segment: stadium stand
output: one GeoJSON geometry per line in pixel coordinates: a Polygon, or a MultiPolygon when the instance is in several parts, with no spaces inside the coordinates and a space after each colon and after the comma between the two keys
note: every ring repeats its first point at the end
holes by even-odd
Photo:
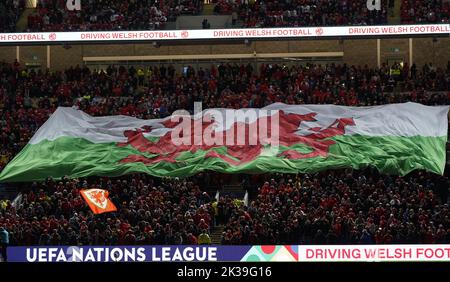
{"type": "Polygon", "coordinates": [[[275,102],[282,102],[288,104],[334,104],[354,106],[363,106],[412,101],[430,105],[444,105],[450,103],[450,63],[446,69],[435,68],[431,63],[421,67],[404,65],[399,75],[393,71],[391,67],[384,65],[379,69],[371,69],[366,66],[330,65],[311,64],[288,67],[281,65],[262,65],[258,71],[252,65],[224,64],[206,69],[190,67],[184,75],[176,72],[173,66],[156,66],[147,68],[116,66],[112,66],[100,71],[78,66],[67,69],[63,72],[47,72],[24,69],[17,63],[0,65],[0,112],[3,131],[0,138],[1,145],[0,170],[17,153],[21,150],[35,132],[58,106],[75,106],[92,115],[129,115],[147,119],[166,116],[181,108],[193,111],[193,101],[202,101],[205,108],[224,107],[232,108],[251,107],[260,108],[275,102]],[[392,93],[395,87],[401,94],[396,95],[392,93]]]}
{"type": "Polygon", "coordinates": [[[40,1],[35,12],[28,17],[28,31],[70,31],[101,30],[141,30],[164,29],[165,25],[167,21],[175,21],[177,17],[182,14],[197,14],[200,10],[200,1],[157,1],[153,0],[135,1],[82,1],[82,11],[67,11],[65,1],[58,1],[47,0],[40,1]]]}
{"type": "Polygon", "coordinates": [[[274,242],[279,244],[296,243],[317,245],[324,244],[419,244],[448,243],[450,238],[450,220],[447,202],[449,181],[445,178],[421,172],[415,173],[407,177],[399,177],[381,176],[372,171],[336,171],[298,177],[282,175],[271,179],[258,188],[256,199],[247,206],[227,205],[219,201],[220,210],[227,208],[232,211],[222,212],[227,222],[223,235],[222,244],[270,244],[274,242]]]}
{"type": "MultiPolygon", "coordinates": [[[[73,107],[93,116],[125,115],[142,119],[165,118],[181,108],[194,113],[194,102],[202,102],[203,108],[261,108],[276,103],[295,105],[335,105],[361,107],[410,102],[431,106],[450,105],[450,72],[448,28],[450,21],[450,0],[381,0],[381,10],[369,11],[364,0],[81,0],[82,11],[68,11],[65,0],[2,0],[0,4],[0,33],[27,32],[49,32],[33,39],[34,34],[0,34],[0,173],[11,162],[58,107],[73,107]],[[99,32],[106,41],[95,41],[95,36],[69,40],[57,32],[150,30],[139,39],[106,32],[99,32]],[[230,28],[263,28],[292,27],[297,29],[273,29],[273,36],[305,29],[310,35],[289,38],[258,37],[267,30],[210,30],[230,28]],[[331,33],[326,26],[350,26],[347,33],[331,33]],[[218,33],[208,39],[194,34],[218,33]],[[446,25],[406,27],[402,25],[445,24],[446,25]],[[181,36],[162,36],[177,31],[181,36]],[[366,27],[371,25],[390,25],[382,28],[366,27]],[[405,35],[396,29],[406,29],[405,35]]],[[[184,178],[186,171],[179,169],[181,177],[160,178],[141,173],[75,178],[66,177],[36,182],[0,183],[0,262],[6,261],[6,246],[157,245],[339,245],[450,244],[450,213],[449,209],[450,177],[450,142],[447,141],[444,176],[425,171],[426,165],[403,176],[394,175],[394,165],[380,171],[364,162],[360,171],[340,166],[315,173],[286,174],[289,163],[276,173],[272,170],[266,174],[225,174],[199,169],[200,173],[184,178]],[[90,188],[102,188],[118,210],[95,215],[79,192],[90,188]]],[[[147,138],[137,145],[131,142],[135,136],[149,138],[156,127],[146,125],[141,128],[134,125],[120,131],[118,147],[141,152],[144,158],[137,158],[133,152],[115,163],[122,165],[130,161],[154,173],[158,168],[142,165],[149,154],[147,138]]],[[[192,146],[171,159],[166,158],[165,139],[159,137],[158,158],[151,156],[157,166],[170,160],[181,167],[187,163],[181,154],[200,151],[192,146]]],[[[340,117],[325,129],[339,129],[342,134],[362,137],[358,131],[346,130],[346,125],[359,126],[354,114],[340,117]]],[[[262,150],[255,154],[242,150],[241,155],[286,157],[260,141],[262,150]]],[[[398,123],[380,122],[380,114],[372,118],[389,131],[407,119],[400,115],[398,123]]],[[[235,148],[221,147],[195,158],[204,161],[220,150],[230,153],[235,148]]],[[[304,139],[323,134],[321,127],[310,125],[304,139]]],[[[296,139],[302,130],[300,122],[289,125],[296,139]]],[[[283,115],[289,121],[304,117],[303,108],[295,115],[283,115]]],[[[321,122],[312,110],[303,121],[321,122]]],[[[423,135],[424,140],[443,138],[441,130],[438,134],[423,135]]],[[[404,159],[394,150],[386,153],[395,161],[404,159]]],[[[333,137],[324,134],[318,139],[328,146],[333,137]]],[[[311,159],[311,152],[303,153],[303,142],[296,154],[311,159]]],[[[423,137],[402,132],[392,138],[423,137]]],[[[414,157],[424,146],[415,151],[400,142],[414,157]]],[[[356,144],[346,149],[354,159],[356,144]]],[[[298,157],[297,162],[307,166],[311,164],[298,157]]],[[[322,158],[335,153],[330,151],[316,157],[322,158]]],[[[50,143],[52,158],[57,146],[50,143]]],[[[429,151],[424,151],[430,159],[437,158],[429,151]]],[[[18,159],[23,167],[28,168],[28,162],[18,159]]],[[[58,169],[60,162],[53,161],[52,166],[58,169]]],[[[99,161],[93,161],[88,164],[94,168],[99,161]]],[[[107,131],[113,123],[107,118],[107,131]]],[[[380,140],[373,148],[380,151],[380,140]]],[[[45,173],[44,178],[52,172],[38,168],[45,173]]],[[[20,174],[16,180],[26,181],[20,174]]],[[[408,122],[415,129],[418,123],[408,122]]]]}
{"type": "Polygon", "coordinates": [[[289,26],[293,27],[306,26],[330,26],[353,25],[364,25],[387,24],[387,1],[382,1],[382,7],[381,11],[369,11],[366,6],[366,2],[357,0],[335,1],[300,0],[298,1],[248,1],[248,3],[241,2],[236,8],[239,16],[244,22],[246,27],[282,27],[289,26]]]}
{"type": "MultiPolygon", "coordinates": [[[[135,1],[95,1],[81,0],[83,11],[68,11],[66,7],[66,1],[44,0],[38,1],[36,9],[27,17],[28,27],[26,31],[30,32],[45,31],[84,31],[107,30],[141,30],[164,29],[168,21],[175,21],[179,15],[196,15],[201,14],[203,7],[203,1],[157,1],[153,0],[135,1]]],[[[234,28],[239,20],[241,27],[291,27],[324,26],[361,25],[379,25],[388,24],[388,10],[392,8],[387,0],[381,1],[381,11],[369,11],[366,6],[366,2],[357,0],[336,0],[332,1],[312,0],[272,1],[242,1],[218,0],[213,2],[215,15],[232,15],[234,28]]],[[[448,23],[450,18],[450,3],[446,0],[428,0],[424,1],[402,0],[400,10],[400,21],[404,24],[448,23]]],[[[25,6],[25,0],[8,0],[0,3],[1,26],[0,32],[15,32],[16,24],[25,6]]]]}
{"type": "MultiPolygon", "coordinates": [[[[150,176],[138,174],[115,178],[64,179],[56,181],[50,178],[46,182],[22,185],[22,202],[15,206],[8,201],[1,202],[0,224],[9,232],[10,245],[81,245],[190,244],[211,243],[211,230],[219,225],[223,231],[221,244],[335,244],[450,243],[450,222],[447,202],[449,182],[447,178],[418,171],[405,177],[382,177],[371,170],[355,171],[346,170],[307,175],[271,175],[249,180],[248,188],[252,199],[248,207],[231,195],[222,196],[216,204],[207,192],[203,174],[187,179],[158,179],[150,176]],[[102,187],[110,191],[111,200],[118,205],[118,212],[94,217],[79,195],[80,188],[102,187]]],[[[136,67],[110,66],[104,70],[92,70],[84,66],[74,66],[62,72],[28,70],[16,62],[11,64],[2,63],[0,67],[0,114],[3,131],[0,137],[1,148],[0,170],[23,148],[34,133],[58,106],[75,106],[92,115],[109,115],[122,114],[144,118],[165,117],[178,108],[191,109],[192,101],[203,101],[206,107],[261,107],[276,102],[295,104],[314,103],[318,104],[331,103],[343,105],[374,105],[410,101],[431,105],[450,104],[450,62],[446,69],[435,68],[431,63],[421,67],[404,65],[384,66],[377,70],[364,66],[301,64],[289,67],[281,65],[263,65],[257,70],[250,64],[223,64],[206,69],[189,67],[185,73],[179,74],[173,66],[136,67]],[[400,89],[402,94],[392,94],[393,89],[400,89]]]]}
{"type": "Polygon", "coordinates": [[[24,192],[21,204],[17,209],[9,205],[3,206],[0,224],[10,232],[10,245],[124,245],[147,244],[198,244],[198,237],[205,229],[208,233],[213,221],[214,214],[209,195],[201,191],[195,181],[183,180],[156,179],[145,175],[134,175],[125,178],[115,179],[100,178],[95,181],[64,179],[60,182],[49,179],[44,183],[34,183],[24,192]],[[116,202],[120,211],[116,213],[102,216],[95,216],[87,209],[78,191],[92,186],[99,185],[109,188],[111,192],[111,199],[116,202]]]}
{"type": "Polygon", "coordinates": [[[199,242],[200,234],[208,234],[215,225],[224,225],[222,244],[346,244],[385,244],[450,243],[450,221],[448,205],[448,178],[420,172],[415,173],[407,177],[386,177],[370,171],[353,171],[346,170],[307,175],[271,175],[265,177],[273,177],[256,190],[257,184],[252,187],[257,197],[247,206],[229,196],[222,197],[215,203],[206,192],[202,192],[201,175],[194,179],[160,179],[138,174],[117,179],[101,178],[94,180],[78,179],[55,181],[50,178],[43,183],[34,183],[24,188],[20,205],[16,208],[7,202],[2,205],[0,223],[10,234],[10,245],[123,245],[146,244],[195,244],[211,242],[199,242]],[[104,187],[110,191],[110,197],[118,206],[118,212],[94,216],[82,200],[78,190],[92,187],[104,187]]]}
{"type": "Polygon", "coordinates": [[[420,1],[406,0],[402,0],[401,13],[402,23],[406,24],[419,23],[448,23],[450,19],[450,2],[445,0],[428,0],[420,1]]]}

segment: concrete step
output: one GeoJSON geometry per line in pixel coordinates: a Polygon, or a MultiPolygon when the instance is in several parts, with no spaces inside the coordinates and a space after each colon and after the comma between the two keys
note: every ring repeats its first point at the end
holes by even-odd
{"type": "Polygon", "coordinates": [[[224,226],[217,226],[213,228],[210,235],[211,241],[212,244],[216,245],[220,245],[221,243],[222,237],[222,233],[224,229],[224,226]]]}
{"type": "Polygon", "coordinates": [[[244,188],[240,185],[225,185],[221,191],[221,192],[226,193],[232,193],[239,192],[237,193],[245,192],[244,188]]]}
{"type": "Polygon", "coordinates": [[[222,190],[218,191],[220,192],[220,196],[225,196],[227,195],[234,198],[241,199],[244,197],[246,191],[245,190],[241,185],[225,185],[222,190]]]}

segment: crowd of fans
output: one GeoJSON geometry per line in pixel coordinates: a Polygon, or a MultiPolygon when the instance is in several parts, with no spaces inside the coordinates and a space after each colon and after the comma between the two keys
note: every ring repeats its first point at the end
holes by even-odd
{"type": "Polygon", "coordinates": [[[406,24],[425,23],[449,23],[450,19],[450,1],[446,0],[402,0],[401,11],[401,15],[402,23],[406,24]]]}
{"type": "MultiPolygon", "coordinates": [[[[388,24],[388,11],[394,9],[394,0],[385,0],[381,1],[381,10],[368,10],[366,1],[354,0],[337,0],[333,1],[313,0],[260,1],[250,0],[217,0],[214,12],[217,14],[231,14],[243,21],[245,27],[288,27],[311,26],[367,25],[375,25],[388,24]]],[[[450,2],[447,0],[402,0],[400,8],[401,12],[400,16],[402,24],[448,23],[450,19],[450,2]]]]}
{"type": "Polygon", "coordinates": [[[182,14],[197,14],[201,8],[201,1],[198,0],[192,1],[181,0],[177,1],[163,1],[151,0],[129,1],[104,1],[81,0],[81,11],[69,11],[66,6],[66,1],[56,0],[44,0],[39,2],[35,12],[29,15],[28,20],[28,31],[80,31],[111,30],[140,30],[163,29],[168,21],[175,21],[177,17],[182,14]]]}
{"type": "MultiPolygon", "coordinates": [[[[110,30],[141,30],[164,29],[167,21],[175,21],[179,15],[198,15],[203,10],[203,1],[172,0],[106,1],[81,0],[81,11],[69,11],[66,6],[66,0],[42,0],[37,3],[37,9],[28,16],[28,31],[79,31],[110,30]]],[[[233,27],[239,19],[244,27],[290,27],[313,26],[368,25],[375,25],[388,24],[388,11],[393,9],[393,0],[381,0],[381,10],[368,10],[366,1],[356,0],[290,0],[276,1],[268,0],[264,1],[254,0],[217,0],[211,1],[214,5],[214,13],[220,15],[232,15],[233,27]]],[[[450,2],[446,0],[402,0],[400,17],[402,24],[440,23],[448,23],[450,19],[450,2]]],[[[0,3],[0,32],[8,32],[15,31],[16,24],[25,6],[25,0],[8,0],[0,3]]]]}
{"type": "Polygon", "coordinates": [[[66,178],[56,181],[50,178],[46,182],[29,184],[22,191],[22,199],[16,207],[8,203],[0,207],[0,226],[9,233],[9,245],[124,245],[147,244],[211,244],[211,239],[209,235],[215,226],[224,226],[221,245],[257,244],[450,244],[450,213],[448,205],[449,178],[419,171],[405,177],[379,175],[376,171],[368,169],[363,171],[342,170],[330,171],[307,175],[255,175],[248,182],[252,199],[246,204],[230,195],[216,199],[204,191],[207,185],[203,174],[188,179],[160,179],[141,174],[130,175],[114,179],[107,178],[73,179],[66,178]],[[108,190],[110,198],[118,208],[116,212],[94,215],[81,197],[79,191],[94,187],[101,187],[108,190]]]}
{"type": "Polygon", "coordinates": [[[46,182],[29,184],[23,192],[20,204],[16,208],[8,204],[0,213],[0,225],[9,232],[9,245],[95,245],[176,244],[199,244],[211,242],[199,240],[200,234],[208,234],[213,224],[214,213],[209,195],[201,191],[197,179],[158,179],[145,175],[139,174],[117,179],[101,178],[85,180],[63,178],[60,182],[49,178],[46,182]],[[117,212],[95,215],[91,212],[78,192],[83,189],[88,189],[93,187],[102,187],[110,192],[109,198],[114,202],[118,210],[117,212]]]}
{"type": "Polygon", "coordinates": [[[340,0],[334,1],[312,0],[294,0],[290,1],[236,1],[235,9],[239,17],[244,23],[244,27],[277,27],[326,26],[357,25],[374,25],[387,23],[387,1],[382,0],[381,10],[368,11],[366,1],[354,0],[340,0]]]}
{"type": "Polygon", "coordinates": [[[193,110],[194,101],[203,101],[203,108],[226,107],[224,108],[261,107],[277,102],[292,104],[334,104],[354,106],[366,106],[400,102],[412,101],[430,105],[442,105],[450,103],[450,62],[446,69],[436,68],[431,63],[419,68],[414,65],[410,67],[405,65],[394,73],[390,66],[384,65],[379,69],[373,69],[366,66],[354,66],[331,64],[324,65],[314,64],[285,66],[264,64],[258,69],[251,64],[223,64],[206,69],[189,67],[183,74],[178,73],[173,66],[156,66],[145,68],[136,67],[112,66],[100,71],[78,66],[67,69],[63,72],[39,71],[24,69],[17,63],[0,65],[0,124],[3,130],[0,134],[0,170],[28,141],[34,133],[58,106],[75,106],[92,115],[129,115],[147,119],[167,116],[177,109],[193,110]],[[400,93],[393,94],[393,90],[400,93]]]}
{"type": "Polygon", "coordinates": [[[255,199],[247,206],[237,206],[219,202],[226,225],[223,235],[222,244],[370,244],[431,244],[435,243],[446,244],[450,243],[450,213],[448,205],[448,191],[450,184],[447,178],[422,172],[418,172],[406,177],[385,176],[369,170],[362,171],[329,171],[309,176],[296,177],[287,175],[275,176],[260,186],[255,199]]]}
{"type": "MultiPolygon", "coordinates": [[[[149,0],[135,1],[103,1],[81,0],[81,11],[68,11],[65,0],[42,0],[37,3],[37,9],[28,16],[28,31],[78,31],[109,30],[141,30],[164,29],[167,21],[175,21],[177,17],[184,14],[189,15],[195,15],[200,13],[203,7],[203,1],[170,0],[166,1],[149,0]]],[[[366,25],[374,25],[387,24],[388,5],[389,1],[385,0],[381,1],[381,10],[367,10],[366,1],[354,0],[336,0],[332,1],[314,0],[256,1],[252,0],[214,0],[214,14],[227,15],[232,15],[234,27],[239,19],[245,27],[290,27],[313,26],[366,25]]],[[[401,20],[402,24],[441,23],[448,23],[450,19],[450,4],[448,0],[401,0],[401,20]]],[[[0,32],[15,32],[17,22],[25,6],[25,0],[9,0],[0,3],[0,32]]]]}
{"type": "MultiPolygon", "coordinates": [[[[388,0],[381,1],[381,10],[375,10],[371,11],[367,9],[366,1],[352,0],[323,1],[317,0],[262,1],[248,0],[244,1],[238,0],[217,0],[214,12],[217,14],[235,14],[239,19],[243,21],[245,27],[278,27],[321,26],[358,25],[376,25],[388,23],[387,17],[389,9],[393,9],[394,1],[388,0]]],[[[448,23],[450,19],[450,2],[447,0],[402,0],[400,17],[403,24],[442,23],[448,23]]]]}
{"type": "MultiPolygon", "coordinates": [[[[232,196],[227,196],[212,204],[212,198],[205,191],[205,175],[187,179],[157,179],[144,175],[135,175],[112,179],[104,178],[51,180],[26,186],[20,206],[1,203],[0,227],[10,233],[10,244],[69,244],[193,244],[210,242],[208,233],[215,224],[225,225],[222,244],[329,243],[448,243],[450,226],[448,206],[446,200],[449,184],[447,179],[421,172],[405,177],[381,177],[373,172],[329,172],[313,175],[275,176],[267,182],[252,179],[250,189],[252,200],[248,206],[238,204],[232,196]],[[79,189],[101,187],[110,191],[111,198],[118,207],[118,212],[94,216],[79,196],[79,189]],[[261,187],[257,191],[251,187],[261,187]]],[[[410,101],[431,105],[442,105],[450,103],[450,62],[445,69],[437,68],[430,63],[421,67],[396,64],[375,69],[363,66],[305,64],[284,65],[222,64],[206,69],[189,67],[181,74],[173,66],[131,67],[111,66],[104,70],[92,70],[84,66],[71,67],[62,72],[26,70],[16,63],[0,65],[0,124],[3,130],[0,136],[0,170],[23,148],[34,133],[58,106],[75,106],[92,115],[109,115],[124,114],[146,119],[166,116],[178,108],[192,110],[194,101],[203,101],[204,108],[217,107],[239,108],[246,107],[262,107],[277,101],[292,104],[331,104],[363,106],[410,101]]]]}
{"type": "Polygon", "coordinates": [[[25,6],[25,0],[9,0],[5,1],[0,1],[0,32],[15,32],[16,28],[16,24],[25,6]]]}

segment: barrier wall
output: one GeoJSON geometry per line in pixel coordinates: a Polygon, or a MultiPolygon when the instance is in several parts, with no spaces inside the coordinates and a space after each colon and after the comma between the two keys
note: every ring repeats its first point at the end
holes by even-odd
{"type": "Polygon", "coordinates": [[[343,40],[317,40],[295,41],[291,40],[277,41],[255,41],[248,44],[243,43],[215,44],[199,44],[189,43],[177,45],[162,43],[158,46],[148,43],[70,45],[58,45],[42,46],[38,45],[22,46],[0,46],[0,61],[11,62],[18,58],[21,64],[37,65],[43,68],[49,67],[55,70],[60,70],[70,66],[84,64],[84,57],[148,56],[199,55],[247,54],[247,56],[253,54],[331,52],[343,52],[342,62],[352,65],[368,65],[375,68],[379,63],[387,63],[393,60],[401,60],[409,63],[414,62],[419,66],[430,62],[439,67],[445,67],[450,59],[450,38],[415,38],[411,40],[407,38],[400,39],[365,39],[343,40]]]}

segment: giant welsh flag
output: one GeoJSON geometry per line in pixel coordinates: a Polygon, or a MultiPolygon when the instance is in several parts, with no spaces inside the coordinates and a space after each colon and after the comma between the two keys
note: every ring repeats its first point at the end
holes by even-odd
{"type": "Polygon", "coordinates": [[[404,175],[416,169],[423,169],[439,174],[443,174],[445,164],[449,106],[432,107],[414,103],[397,104],[369,107],[347,107],[331,105],[288,105],[276,103],[261,109],[208,109],[193,115],[180,112],[163,119],[144,120],[126,116],[114,116],[94,117],[74,108],[59,107],[36,133],[25,147],[5,168],[0,175],[0,182],[39,181],[51,177],[117,176],[130,173],[146,173],[160,177],[190,176],[202,171],[213,171],[225,173],[309,173],[329,169],[374,167],[383,173],[404,175]]]}

